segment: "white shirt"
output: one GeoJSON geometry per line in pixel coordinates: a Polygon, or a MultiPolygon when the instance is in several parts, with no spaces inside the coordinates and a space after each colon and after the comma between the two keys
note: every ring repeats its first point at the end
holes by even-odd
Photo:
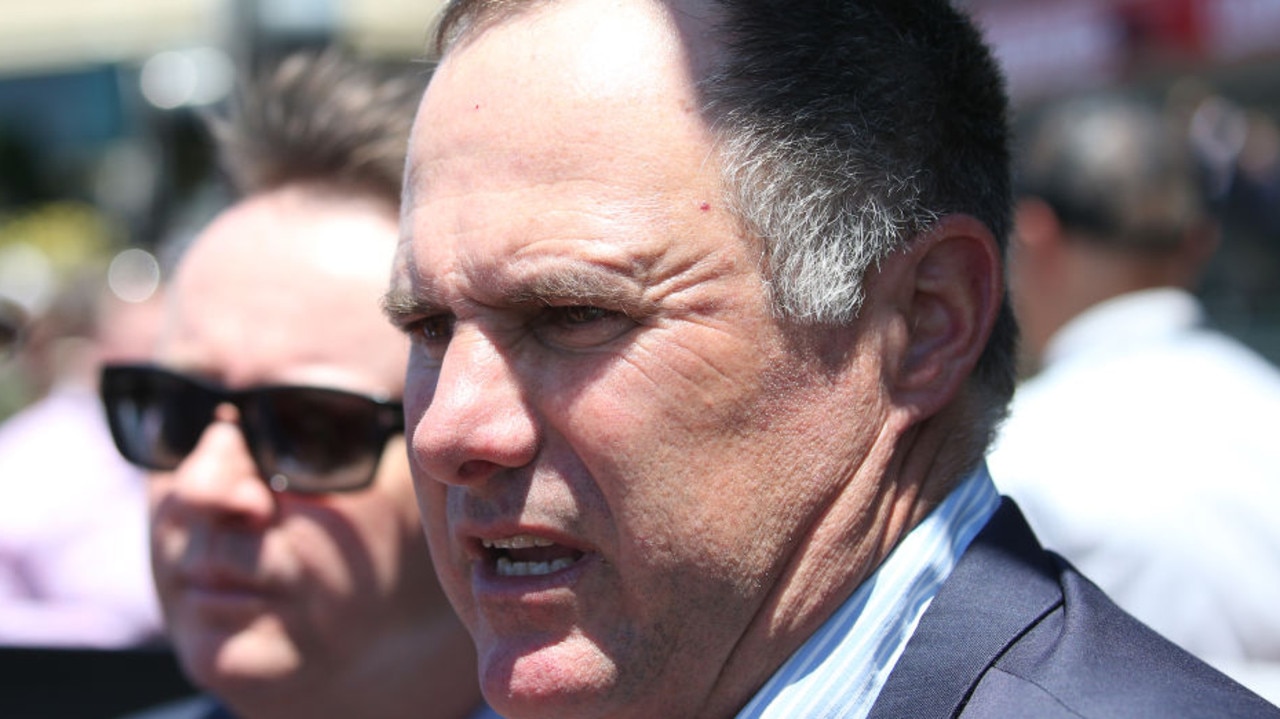
{"type": "Polygon", "coordinates": [[[1175,288],[1132,293],[1095,306],[1062,328],[1048,344],[1045,369],[1018,389],[1007,421],[988,460],[998,487],[1017,501],[1045,545],[1062,553],[1130,613],[1273,701],[1280,699],[1280,372],[1238,342],[1203,327],[1203,313],[1193,296],[1175,288]]]}
{"type": "Polygon", "coordinates": [[[790,719],[799,718],[860,719],[867,716],[925,610],[971,541],[994,513],[1001,501],[984,465],[967,477],[935,510],[911,530],[880,566],[772,677],[738,715],[738,719],[790,719]]]}

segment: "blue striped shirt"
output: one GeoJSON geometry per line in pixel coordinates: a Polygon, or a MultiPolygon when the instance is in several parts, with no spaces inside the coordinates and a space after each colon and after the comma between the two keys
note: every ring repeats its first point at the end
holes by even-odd
{"type": "Polygon", "coordinates": [[[792,719],[796,718],[859,719],[866,717],[923,613],[975,535],[987,523],[1001,501],[984,464],[964,480],[941,504],[905,536],[881,565],[763,686],[737,717],[741,719],[792,719]]]}

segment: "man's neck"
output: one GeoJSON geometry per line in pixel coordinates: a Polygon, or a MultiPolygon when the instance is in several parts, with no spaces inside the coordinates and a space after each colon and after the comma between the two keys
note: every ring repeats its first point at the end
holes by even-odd
{"type": "MultiPolygon", "coordinates": [[[[901,540],[948,495],[962,476],[962,463],[951,457],[960,451],[942,414],[900,432],[886,426],[879,441],[816,524],[798,538],[790,558],[772,593],[729,658],[707,704],[696,714],[700,717],[732,717],[785,661],[870,577],[901,540]]],[[[943,414],[960,411],[949,407],[943,414]]]]}

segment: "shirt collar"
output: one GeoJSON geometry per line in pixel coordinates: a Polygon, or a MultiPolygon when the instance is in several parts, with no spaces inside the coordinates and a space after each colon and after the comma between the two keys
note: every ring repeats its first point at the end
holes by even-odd
{"type": "Polygon", "coordinates": [[[866,717],[920,618],[966,548],[995,511],[1001,500],[983,463],[958,485],[931,514],[910,531],[877,569],[763,686],[738,715],[738,719],[788,719],[794,717],[836,717],[856,719],[866,717]]]}

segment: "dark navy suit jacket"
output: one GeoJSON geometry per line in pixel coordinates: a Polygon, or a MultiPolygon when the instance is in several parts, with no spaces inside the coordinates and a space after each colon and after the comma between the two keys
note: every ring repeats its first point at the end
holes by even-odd
{"type": "Polygon", "coordinates": [[[1007,499],[971,545],[926,611],[873,708],[871,719],[924,719],[961,716],[967,719],[1029,717],[1036,719],[1242,717],[1253,719],[1280,719],[1279,710],[1179,648],[1121,610],[1063,559],[1042,549],[1014,503],[1007,499]]]}

